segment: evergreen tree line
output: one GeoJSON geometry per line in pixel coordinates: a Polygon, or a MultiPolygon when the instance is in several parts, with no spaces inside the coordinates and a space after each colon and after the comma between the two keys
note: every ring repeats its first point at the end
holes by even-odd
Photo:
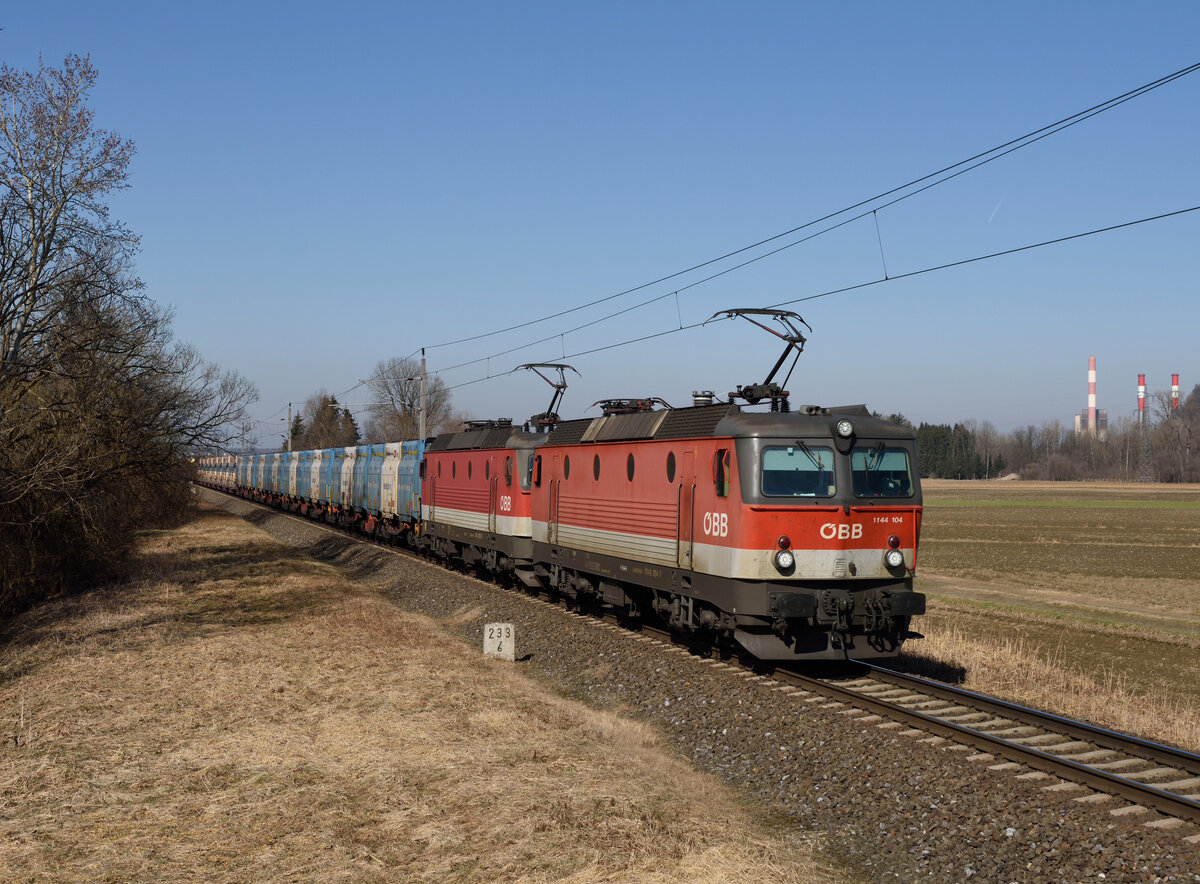
{"type": "Polygon", "coordinates": [[[359,445],[362,440],[358,425],[349,409],[341,407],[335,396],[322,391],[309,398],[303,410],[293,417],[289,438],[283,449],[297,451],[359,445]]]}
{"type": "MultiPolygon", "coordinates": [[[[989,422],[966,421],[952,425],[922,423],[915,427],[919,471],[923,478],[984,479],[1012,475],[1029,480],[1200,482],[1200,384],[1173,409],[1168,396],[1160,392],[1152,398],[1147,422],[1143,427],[1132,417],[1116,419],[1102,436],[1080,434],[1056,421],[1000,432],[989,422]]],[[[896,413],[885,419],[913,428],[911,421],[896,413]]]]}

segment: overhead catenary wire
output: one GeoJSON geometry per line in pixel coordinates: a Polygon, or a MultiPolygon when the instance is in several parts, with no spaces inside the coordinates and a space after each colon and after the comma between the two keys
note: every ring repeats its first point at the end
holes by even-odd
{"type": "MultiPolygon", "coordinates": [[[[879,195],[772,237],[676,274],[600,300],[502,330],[510,331],[582,309],[693,271],[755,248],[890,196],[894,198],[829,225],[815,232],[691,282],[663,295],[656,296],[571,329],[440,369],[447,372],[515,353],[600,323],[672,296],[678,301],[679,294],[761,261],[868,216],[874,216],[878,235],[878,211],[888,208],[1051,136],[1181,77],[1200,69],[1197,63],[1020,137],[879,195]],[[924,186],[912,189],[917,183],[924,186]]],[[[480,334],[455,343],[492,336],[500,331],[480,334]]],[[[567,358],[564,347],[563,358],[567,358]]]]}
{"type": "MultiPolygon", "coordinates": [[[[374,381],[383,377],[383,371],[381,368],[365,379],[361,379],[355,384],[340,393],[334,394],[335,398],[344,396],[374,381]]],[[[417,354],[422,352],[425,348],[419,347],[406,357],[405,356],[403,361],[412,360],[417,354]]]]}
{"type": "Polygon", "coordinates": [[[801,303],[848,292],[888,282],[893,282],[926,274],[955,268],[991,259],[1008,256],[1035,249],[1065,243],[1074,240],[1180,216],[1200,210],[1200,205],[1131,221],[1121,223],[974,257],[946,263],[870,281],[770,305],[770,309],[801,303]]]}
{"type": "MultiPolygon", "coordinates": [[[[679,297],[681,293],[748,266],[870,215],[876,213],[1014,152],[1199,70],[1200,63],[1196,63],[973,156],[846,207],[751,244],[623,291],[514,325],[418,349],[408,358],[423,350],[441,348],[479,340],[528,327],[617,299],[719,263],[868,205],[865,210],[798,239],[667,292],[561,332],[556,332],[530,342],[481,357],[434,370],[446,372],[480,363],[488,364],[486,376],[447,387],[452,390],[491,379],[490,360],[556,340],[560,340],[563,359],[587,355],[695,328],[703,323],[684,324],[679,307],[679,297]],[[676,299],[679,327],[569,354],[565,347],[565,336],[671,297],[676,299]]],[[[784,302],[776,306],[794,304],[985,260],[1191,212],[1193,208],[1081,233],[889,277],[885,268],[884,277],[784,302]]],[[[342,397],[367,384],[380,375],[376,373],[336,395],[342,397]]]]}
{"type": "MultiPolygon", "coordinates": [[[[807,228],[903,192],[926,182],[933,182],[909,194],[902,195],[857,217],[894,204],[1041,140],[1199,70],[1200,63],[1195,63],[1064,118],[955,163],[843,208],[753,243],[631,288],[537,318],[501,328],[427,346],[427,351],[480,340],[535,325],[626,296],[694,272],[764,246],[807,228]]],[[[704,282],[777,253],[781,248],[700,281],[704,282]]],[[[683,291],[700,283],[694,283],[676,290],[683,291]]],[[[535,346],[538,341],[524,346],[535,346]]]]}
{"type": "MultiPolygon", "coordinates": [[[[1064,243],[1135,226],[1169,219],[1200,211],[1200,205],[1190,207],[1143,218],[1119,223],[1008,249],[875,279],[769,305],[770,310],[881,285],[984,261],[1013,255],[1023,252],[1064,243]]],[[[621,341],[563,355],[564,359],[585,356],[697,328],[710,322],[706,320],[621,341]]],[[[474,385],[500,375],[488,375],[448,386],[449,390],[474,385]]]]}

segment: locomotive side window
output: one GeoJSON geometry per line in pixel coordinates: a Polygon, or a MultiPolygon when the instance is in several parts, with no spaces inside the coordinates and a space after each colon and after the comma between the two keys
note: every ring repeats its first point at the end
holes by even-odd
{"type": "Polygon", "coordinates": [[[714,479],[716,487],[716,493],[718,497],[728,497],[730,490],[730,470],[731,454],[729,449],[718,449],[714,457],[714,479]]]}
{"type": "Polygon", "coordinates": [[[632,483],[635,471],[635,461],[634,456],[631,452],[627,458],[627,476],[629,481],[632,483]]]}
{"type": "Polygon", "coordinates": [[[854,447],[851,452],[851,467],[854,492],[857,497],[871,498],[876,497],[907,498],[912,496],[913,490],[908,453],[905,449],[897,447],[887,447],[882,442],[873,447],[854,447]]]}
{"type": "Polygon", "coordinates": [[[674,452],[669,452],[667,456],[666,469],[668,483],[673,483],[675,475],[676,463],[674,452]]]}
{"type": "Polygon", "coordinates": [[[507,456],[505,460],[505,481],[506,487],[511,487],[513,476],[513,459],[511,456],[507,456]]]}
{"type": "Polygon", "coordinates": [[[593,469],[594,479],[598,481],[600,473],[600,460],[598,454],[594,455],[593,469]]]}
{"type": "Polygon", "coordinates": [[[789,446],[768,447],[763,450],[761,488],[764,496],[781,497],[831,497],[837,492],[834,474],[834,452],[829,446],[809,445],[801,441],[797,445],[789,446]]]}
{"type": "Polygon", "coordinates": [[[472,474],[472,463],[469,459],[467,465],[467,478],[470,479],[472,474]]]}
{"type": "Polygon", "coordinates": [[[527,480],[527,486],[531,484],[540,488],[541,482],[541,456],[531,454],[528,461],[527,480]]]}
{"type": "Polygon", "coordinates": [[[569,479],[570,469],[570,458],[568,454],[564,458],[564,471],[563,473],[564,479],[569,479]]]}

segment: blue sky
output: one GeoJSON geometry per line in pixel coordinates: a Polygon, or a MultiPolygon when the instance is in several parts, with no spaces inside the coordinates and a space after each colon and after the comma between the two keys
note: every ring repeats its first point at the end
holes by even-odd
{"type": "MultiPolygon", "coordinates": [[[[47,1],[0,12],[0,60],[21,68],[60,63],[67,51],[90,55],[101,75],[92,99],[99,124],[136,141],[132,187],[113,199],[114,213],[143,238],[137,269],[155,300],[175,307],[177,336],[258,384],[262,442],[282,429],[278,416],[322,387],[357,407],[370,397],[358,384],[382,360],[426,350],[431,371],[485,359],[444,373],[458,407],[477,417],[524,417],[544,409],[551,391],[532,374],[505,375],[516,364],[567,357],[579,369],[560,411],[578,417],[600,397],[653,395],[685,405],[696,387],[724,392],[764,377],[778,353],[774,340],[744,323],[723,322],[589,355],[574,354],[699,321],[726,307],[776,304],[863,282],[904,273],[1200,204],[1200,72],[1191,75],[901,204],[674,296],[707,273],[691,274],[534,327],[447,348],[438,346],[621,292],[801,225],[1199,62],[1200,3],[721,3],[89,3],[47,1]],[[535,347],[486,358],[661,295],[660,301],[535,347]]],[[[1086,403],[1087,357],[1098,357],[1100,405],[1113,420],[1134,410],[1137,372],[1160,391],[1178,371],[1186,394],[1199,380],[1200,213],[795,304],[814,331],[790,385],[795,403],[861,403],[919,421],[989,420],[1002,429],[1058,419],[1067,426],[1086,403]]]]}

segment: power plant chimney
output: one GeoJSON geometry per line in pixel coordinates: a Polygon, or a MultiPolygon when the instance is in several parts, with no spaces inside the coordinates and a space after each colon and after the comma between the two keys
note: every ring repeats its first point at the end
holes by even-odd
{"type": "Polygon", "coordinates": [[[1088,376],[1088,394],[1087,427],[1089,433],[1095,435],[1097,430],[1096,385],[1096,359],[1094,355],[1089,357],[1088,376]]]}
{"type": "Polygon", "coordinates": [[[1172,411],[1178,409],[1179,405],[1179,373],[1173,373],[1171,377],[1172,378],[1171,397],[1171,405],[1172,411]]]}
{"type": "Polygon", "coordinates": [[[1139,426],[1144,426],[1146,422],[1145,413],[1145,393],[1146,389],[1145,382],[1145,374],[1143,373],[1138,375],[1137,400],[1137,422],[1139,426]]]}
{"type": "Polygon", "coordinates": [[[1087,407],[1075,415],[1075,434],[1086,434],[1103,441],[1107,435],[1107,410],[1097,409],[1096,380],[1096,357],[1090,355],[1088,369],[1088,398],[1087,407]]]}

